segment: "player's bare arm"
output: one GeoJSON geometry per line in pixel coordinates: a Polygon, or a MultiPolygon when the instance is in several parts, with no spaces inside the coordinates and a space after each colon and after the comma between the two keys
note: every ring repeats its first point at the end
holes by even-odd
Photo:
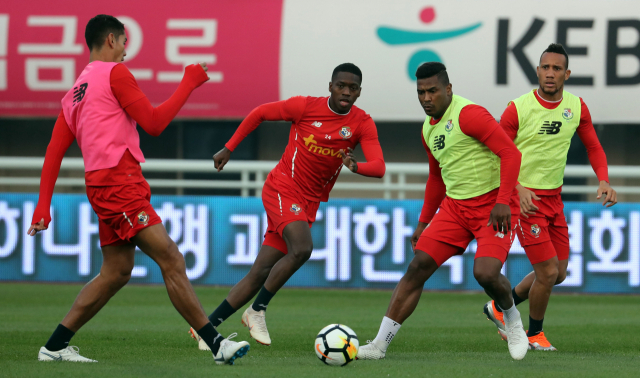
{"type": "Polygon", "coordinates": [[[540,201],[540,199],[534,192],[524,187],[520,184],[516,184],[516,189],[518,190],[520,203],[521,215],[526,218],[529,218],[529,215],[535,215],[535,211],[540,209],[534,204],[533,200],[540,201]]]}
{"type": "Polygon", "coordinates": [[[418,224],[410,240],[411,240],[412,249],[415,251],[416,246],[419,239],[421,235],[424,230],[428,225],[428,223],[420,222],[418,222],[418,224]]]}
{"type": "Polygon", "coordinates": [[[494,230],[502,233],[506,233],[511,231],[511,211],[509,205],[497,203],[492,210],[490,214],[489,220],[487,226],[492,225],[494,230]]]}
{"type": "Polygon", "coordinates": [[[610,207],[617,203],[617,193],[610,185],[607,181],[601,180],[597,192],[597,199],[601,199],[604,194],[605,196],[603,202],[603,206],[610,207]]]}
{"type": "Polygon", "coordinates": [[[358,168],[356,159],[353,153],[353,149],[349,146],[346,151],[342,149],[340,149],[340,153],[342,158],[343,164],[345,166],[351,171],[355,173],[357,173],[358,168]]]}
{"type": "Polygon", "coordinates": [[[224,166],[226,165],[230,158],[231,154],[232,151],[227,148],[228,147],[224,147],[213,156],[214,164],[214,165],[218,172],[222,171],[224,166]]]}

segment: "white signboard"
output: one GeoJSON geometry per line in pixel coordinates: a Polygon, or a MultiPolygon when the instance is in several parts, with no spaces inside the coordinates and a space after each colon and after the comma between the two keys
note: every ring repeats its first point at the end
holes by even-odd
{"type": "Polygon", "coordinates": [[[297,95],[328,95],[328,85],[332,69],[340,63],[353,62],[363,70],[362,94],[357,104],[377,120],[423,120],[425,116],[415,93],[415,68],[424,61],[440,60],[446,65],[455,93],[486,107],[495,117],[499,118],[509,101],[538,86],[535,71],[541,53],[552,42],[563,43],[570,57],[569,67],[573,74],[565,89],[582,98],[589,107],[594,122],[615,123],[640,123],[640,107],[635,104],[640,94],[640,1],[594,1],[590,0],[552,1],[437,1],[427,2],[415,0],[393,1],[332,1],[284,1],[280,70],[280,98],[284,99],[297,95]]]}

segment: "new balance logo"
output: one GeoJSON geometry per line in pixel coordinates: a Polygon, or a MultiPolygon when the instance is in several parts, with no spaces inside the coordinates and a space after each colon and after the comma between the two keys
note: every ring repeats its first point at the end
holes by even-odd
{"type": "Polygon", "coordinates": [[[438,135],[440,136],[435,136],[434,141],[433,150],[436,151],[443,149],[445,146],[445,135],[438,135]]]}
{"type": "Polygon", "coordinates": [[[88,83],[84,83],[76,87],[74,87],[74,94],[73,92],[74,97],[73,102],[73,106],[74,106],[81,101],[84,97],[85,96],[85,92],[88,86],[88,83]]]}
{"type": "Polygon", "coordinates": [[[553,135],[558,134],[562,125],[562,122],[552,121],[554,122],[548,121],[544,121],[543,125],[538,133],[538,134],[542,134],[553,135]]]}
{"type": "Polygon", "coordinates": [[[322,125],[322,123],[317,121],[314,122],[310,125],[317,127],[321,127],[322,125]]]}
{"type": "Polygon", "coordinates": [[[497,232],[494,236],[494,237],[498,237],[502,239],[505,236],[504,233],[500,232],[497,232]]]}

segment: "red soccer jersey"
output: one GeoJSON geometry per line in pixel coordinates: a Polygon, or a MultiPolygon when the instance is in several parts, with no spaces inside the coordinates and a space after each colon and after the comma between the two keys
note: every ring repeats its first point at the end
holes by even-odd
{"type": "Polygon", "coordinates": [[[248,116],[225,147],[233,151],[243,138],[254,129],[263,120],[274,120],[278,119],[292,122],[288,144],[282,157],[275,169],[293,178],[305,198],[314,201],[327,201],[331,190],[343,165],[339,150],[350,148],[355,148],[358,143],[362,144],[367,163],[358,163],[358,173],[368,176],[381,177],[384,173],[384,163],[375,124],[369,115],[354,105],[348,114],[336,114],[328,105],[329,97],[307,97],[297,96],[287,100],[263,105],[251,113],[277,113],[260,116],[248,116]]]}

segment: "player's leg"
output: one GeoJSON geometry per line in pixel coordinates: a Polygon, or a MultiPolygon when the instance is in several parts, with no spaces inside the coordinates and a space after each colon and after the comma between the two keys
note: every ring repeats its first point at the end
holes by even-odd
{"type": "MultiPolygon", "coordinates": [[[[530,314],[528,334],[530,348],[534,350],[555,351],[556,349],[548,340],[543,330],[543,323],[552,289],[556,285],[564,281],[568,264],[569,248],[568,229],[562,212],[559,217],[552,219],[548,227],[550,237],[550,241],[546,242],[546,250],[553,250],[556,255],[551,259],[535,264],[534,269],[536,275],[536,279],[533,284],[529,293],[530,310],[530,314]]],[[[535,254],[527,252],[529,256],[535,256],[535,254]]],[[[535,245],[528,248],[537,247],[535,245]]]]}
{"type": "MultiPolygon", "coordinates": [[[[270,293],[274,295],[303,264],[310,258],[313,248],[313,243],[308,221],[295,221],[286,225],[283,230],[282,236],[287,246],[288,253],[274,265],[263,287],[270,293]]],[[[265,304],[265,309],[268,302],[268,300],[265,304]]]]}
{"type": "MultiPolygon", "coordinates": [[[[228,318],[245,305],[261,290],[271,270],[276,263],[286,255],[283,252],[273,246],[266,244],[268,239],[273,239],[274,235],[269,235],[262,246],[258,255],[248,274],[232,288],[227,297],[209,316],[209,319],[214,326],[217,327],[228,318]]],[[[244,325],[250,328],[251,335],[260,343],[266,345],[270,345],[271,341],[266,327],[265,316],[265,311],[251,311],[251,307],[242,315],[242,321],[244,325]]],[[[200,340],[192,328],[190,331],[193,338],[199,341],[199,348],[202,350],[207,350],[208,346],[200,340]]],[[[279,235],[274,236],[284,243],[279,235]]]]}
{"type": "Polygon", "coordinates": [[[452,256],[463,253],[467,244],[472,240],[473,234],[460,225],[458,220],[448,211],[441,209],[421,235],[415,248],[415,254],[405,274],[401,279],[394,290],[391,300],[376,337],[372,342],[359,348],[357,358],[362,359],[380,359],[384,358],[389,345],[400,328],[401,324],[412,314],[418,303],[426,282],[437,269],[452,256]]]}
{"type": "MultiPolygon", "coordinates": [[[[500,273],[513,241],[516,236],[513,230],[519,225],[519,202],[517,196],[513,196],[510,202],[511,214],[511,233],[498,233],[491,227],[486,225],[486,216],[468,219],[468,227],[473,233],[479,245],[475,256],[473,272],[477,281],[497,305],[503,309],[504,333],[507,337],[509,351],[512,357],[517,360],[524,358],[528,348],[528,340],[522,324],[521,316],[514,303],[512,295],[511,285],[507,278],[500,273]]],[[[491,209],[492,203],[485,209],[487,216],[491,209]]]]}
{"type": "Polygon", "coordinates": [[[128,243],[121,245],[108,245],[102,247],[103,263],[99,274],[82,288],[70,310],[56,329],[46,344],[39,352],[38,359],[42,361],[53,360],[61,360],[83,362],[96,362],[93,360],[87,359],[79,355],[76,349],[69,347],[70,340],[81,327],[85,324],[129,281],[133,267],[135,246],[128,243]]]}
{"type": "Polygon", "coordinates": [[[426,282],[433,274],[449,257],[462,253],[465,249],[424,237],[421,237],[412,260],[405,274],[398,283],[394,290],[387,310],[375,339],[366,345],[360,346],[357,357],[359,359],[381,359],[385,357],[387,349],[403,323],[414,311],[419,301],[426,282]]]}
{"type": "Polygon", "coordinates": [[[521,317],[519,312],[514,304],[511,292],[511,285],[507,278],[500,272],[508,250],[504,251],[504,259],[493,257],[486,253],[486,249],[496,249],[501,247],[495,246],[479,246],[474,263],[473,273],[477,281],[484,289],[491,298],[502,308],[505,325],[505,331],[511,356],[517,360],[523,359],[526,354],[528,347],[528,340],[522,324],[521,317]]]}
{"type": "Polygon", "coordinates": [[[272,268],[285,254],[279,250],[269,245],[263,244],[249,272],[237,284],[233,286],[225,300],[216,309],[209,317],[212,324],[217,327],[240,308],[247,304],[259,291],[264,284],[272,268]]]}
{"type": "Polygon", "coordinates": [[[189,324],[207,344],[214,355],[216,363],[224,363],[233,364],[233,359],[243,357],[249,349],[248,343],[244,342],[236,343],[223,338],[209,321],[187,277],[185,260],[174,241],[170,238],[162,224],[156,224],[142,229],[131,239],[140,249],[157,263],[161,270],[170,300],[176,309],[189,324]]]}

